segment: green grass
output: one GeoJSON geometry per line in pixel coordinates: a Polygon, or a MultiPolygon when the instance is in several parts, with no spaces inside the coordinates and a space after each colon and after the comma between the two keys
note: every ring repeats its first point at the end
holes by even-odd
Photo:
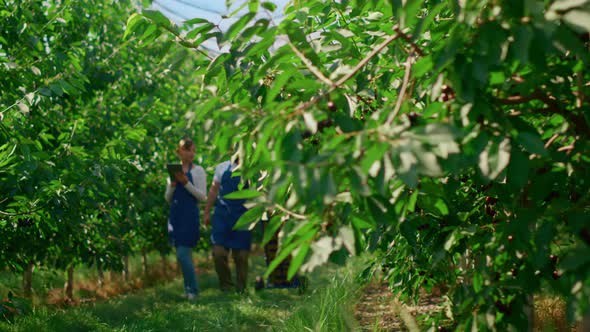
{"type": "MultiPolygon", "coordinates": [[[[271,289],[255,292],[252,286],[247,294],[223,293],[217,289],[217,280],[213,271],[199,276],[201,293],[196,303],[190,303],[182,297],[182,279],[178,278],[172,282],[139,291],[106,301],[93,303],[66,309],[60,309],[48,306],[38,306],[31,314],[19,317],[12,323],[0,322],[0,331],[212,331],[349,331],[354,329],[355,324],[353,316],[355,294],[358,289],[352,278],[352,267],[340,268],[333,266],[326,266],[315,271],[310,276],[310,284],[307,292],[300,296],[296,289],[271,289]]],[[[264,270],[263,257],[251,257],[252,267],[250,281],[264,270]]]]}
{"type": "Polygon", "coordinates": [[[311,295],[306,302],[299,305],[293,313],[277,327],[273,328],[274,331],[312,331],[316,332],[325,331],[350,331],[358,329],[358,325],[354,317],[354,309],[359,293],[359,288],[358,284],[354,282],[352,270],[349,268],[333,276],[325,288],[315,290],[311,295]]]}

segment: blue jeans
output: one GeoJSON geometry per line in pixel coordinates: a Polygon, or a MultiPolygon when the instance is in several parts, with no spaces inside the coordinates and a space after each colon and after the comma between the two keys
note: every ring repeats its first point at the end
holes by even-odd
{"type": "Polygon", "coordinates": [[[184,282],[185,292],[187,294],[191,294],[195,295],[198,294],[198,285],[194,266],[192,260],[192,248],[183,246],[176,246],[176,254],[177,260],[182,270],[184,282]]]}

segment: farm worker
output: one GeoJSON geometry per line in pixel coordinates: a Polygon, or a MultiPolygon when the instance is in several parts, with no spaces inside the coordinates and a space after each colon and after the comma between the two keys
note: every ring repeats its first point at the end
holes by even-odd
{"type": "Polygon", "coordinates": [[[176,172],[174,181],[168,178],[165,195],[165,200],[171,204],[168,222],[168,230],[171,241],[176,249],[176,257],[182,271],[184,282],[185,294],[188,300],[194,300],[198,293],[198,285],[192,258],[192,250],[196,245],[200,237],[199,228],[200,227],[198,201],[206,201],[206,174],[202,166],[192,164],[195,154],[195,144],[190,138],[183,138],[179,143],[176,152],[182,164],[182,172],[176,172]]]}
{"type": "Polygon", "coordinates": [[[245,200],[228,199],[223,196],[238,190],[241,176],[232,176],[232,172],[238,165],[229,161],[225,161],[215,167],[213,182],[208,194],[204,215],[205,227],[209,224],[211,207],[215,205],[212,223],[212,233],[211,237],[213,248],[213,255],[215,268],[219,281],[220,288],[224,291],[231,289],[233,285],[228,257],[231,251],[236,268],[236,290],[240,293],[245,291],[248,271],[248,258],[251,245],[251,232],[247,230],[232,230],[237,221],[247,210],[244,204],[245,200]]]}

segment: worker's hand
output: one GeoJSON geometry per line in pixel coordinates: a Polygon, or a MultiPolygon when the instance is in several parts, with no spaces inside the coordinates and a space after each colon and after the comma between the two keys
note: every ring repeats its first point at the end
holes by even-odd
{"type": "Polygon", "coordinates": [[[205,214],[204,212],[204,221],[203,223],[205,228],[208,228],[210,223],[210,215],[207,211],[205,214]]]}
{"type": "Polygon", "coordinates": [[[175,177],[176,181],[182,184],[182,185],[186,185],[187,181],[188,183],[188,178],[185,174],[181,172],[177,172],[176,174],[175,172],[175,177]]]}

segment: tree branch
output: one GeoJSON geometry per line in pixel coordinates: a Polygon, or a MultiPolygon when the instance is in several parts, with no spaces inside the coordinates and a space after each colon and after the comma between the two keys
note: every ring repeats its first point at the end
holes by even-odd
{"type": "Polygon", "coordinates": [[[405,66],[405,71],[402,84],[394,109],[387,119],[385,123],[386,125],[390,125],[393,121],[401,108],[401,105],[403,101],[409,80],[411,71],[411,62],[414,54],[410,54],[407,59],[405,66]]]}
{"type": "Polygon", "coordinates": [[[394,29],[400,36],[400,37],[406,41],[419,56],[424,56],[424,51],[412,40],[411,35],[408,35],[402,32],[399,28],[399,26],[395,26],[394,29]]]}
{"type": "Polygon", "coordinates": [[[375,112],[377,110],[369,103],[371,102],[362,96],[360,95],[356,95],[358,101],[359,100],[361,101],[371,109],[371,112],[375,112]]]}
{"type": "Polygon", "coordinates": [[[328,90],[322,93],[311,98],[309,101],[299,104],[295,110],[295,114],[299,114],[306,109],[316,104],[325,96],[332,92],[338,88],[351,78],[359,71],[375,56],[379,53],[389,44],[401,36],[399,34],[395,34],[390,36],[374,49],[362,60],[354,67],[352,71],[343,77],[334,84],[330,86],[328,90]]]}
{"type": "MultiPolygon", "coordinates": [[[[346,82],[365,66],[373,57],[379,53],[389,44],[401,36],[399,32],[390,36],[379,45],[373,50],[362,60],[358,63],[350,73],[346,75],[336,82],[336,86],[335,88],[340,86],[346,82]]],[[[397,26],[393,28],[395,31],[399,31],[399,28],[397,26]]]]}
{"type": "Polygon", "coordinates": [[[535,90],[530,96],[524,96],[516,95],[505,98],[496,98],[495,101],[501,105],[515,105],[527,103],[531,101],[536,100],[543,102],[548,108],[538,109],[536,111],[542,114],[558,114],[562,116],[570,122],[574,128],[575,132],[578,134],[582,134],[588,136],[590,133],[590,129],[583,115],[577,114],[561,107],[556,98],[539,90],[535,90]]]}
{"type": "Polygon", "coordinates": [[[503,105],[515,105],[529,102],[534,100],[538,100],[543,102],[553,110],[559,112],[563,112],[557,101],[553,96],[546,94],[539,90],[535,90],[531,95],[527,96],[522,96],[518,95],[510,96],[506,98],[496,98],[497,102],[503,105]]]}
{"type": "Polygon", "coordinates": [[[335,83],[328,78],[317,68],[316,68],[310,60],[306,58],[304,54],[300,51],[290,42],[289,41],[289,45],[291,48],[302,61],[309,70],[319,79],[326,84],[331,87],[334,86],[335,83]]]}
{"type": "Polygon", "coordinates": [[[274,207],[283,212],[297,219],[304,220],[305,220],[308,218],[304,215],[303,215],[290,211],[287,209],[278,204],[276,204],[275,202],[274,207]]]}
{"type": "Polygon", "coordinates": [[[554,134],[545,144],[544,146],[546,149],[550,147],[549,146],[560,136],[558,134],[554,134]]]}

